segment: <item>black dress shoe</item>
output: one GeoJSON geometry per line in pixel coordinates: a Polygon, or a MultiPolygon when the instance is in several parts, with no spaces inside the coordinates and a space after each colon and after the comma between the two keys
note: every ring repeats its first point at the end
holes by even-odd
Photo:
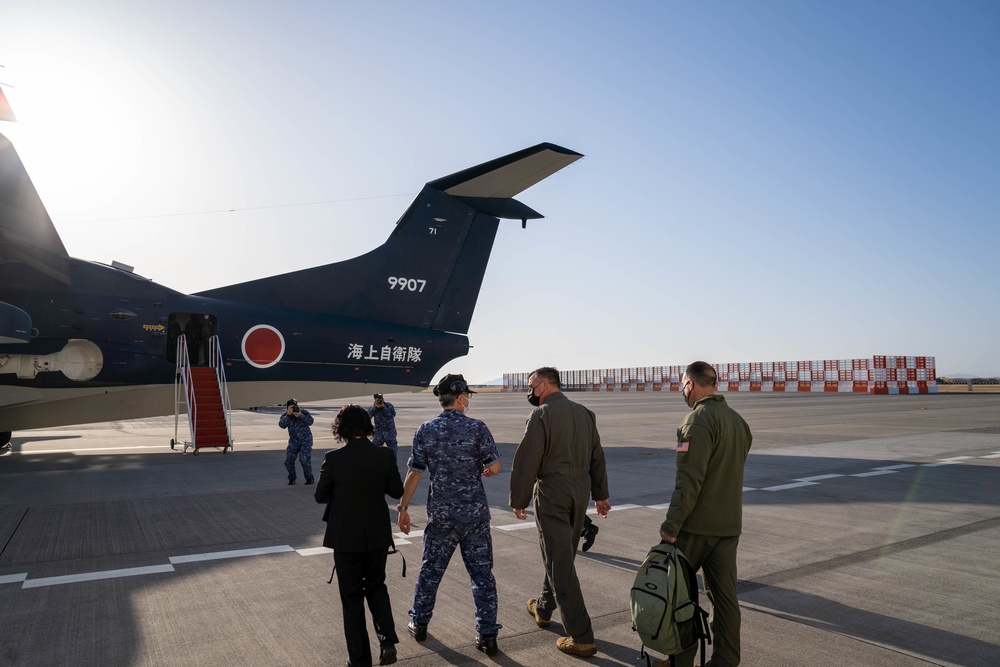
{"type": "Polygon", "coordinates": [[[288,481],[288,485],[295,485],[296,483],[297,482],[293,479],[288,481]]]}
{"type": "Polygon", "coordinates": [[[584,539],[582,549],[585,552],[589,550],[593,545],[596,539],[597,534],[599,531],[599,527],[593,523],[585,529],[582,533],[584,539]]]}
{"type": "Polygon", "coordinates": [[[496,637],[484,637],[481,635],[477,634],[475,644],[476,648],[489,656],[495,655],[498,651],[497,641],[496,637]]]}
{"type": "Polygon", "coordinates": [[[306,485],[310,485],[314,484],[314,479],[308,479],[303,483],[306,485]]]}
{"type": "Polygon", "coordinates": [[[419,643],[427,639],[427,626],[423,626],[416,624],[416,622],[411,620],[407,626],[409,632],[419,643]]]}
{"type": "Polygon", "coordinates": [[[394,643],[386,643],[381,645],[380,655],[378,665],[387,665],[394,664],[397,660],[397,651],[394,643]]]}

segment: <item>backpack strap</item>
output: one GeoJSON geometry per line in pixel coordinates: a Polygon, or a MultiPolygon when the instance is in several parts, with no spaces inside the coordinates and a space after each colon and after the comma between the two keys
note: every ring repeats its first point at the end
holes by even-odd
{"type": "MultiPolygon", "coordinates": [[[[695,613],[694,617],[695,625],[695,632],[698,639],[700,656],[700,667],[705,667],[706,645],[712,645],[710,626],[708,620],[709,614],[700,607],[697,582],[697,573],[677,546],[672,544],[673,550],[671,555],[681,575],[678,580],[683,579],[687,580],[689,599],[694,603],[695,613]]],[[[670,663],[672,667],[674,663],[673,656],[670,656],[670,663]]]]}
{"type": "Polygon", "coordinates": [[[640,655],[639,660],[641,661],[644,657],[646,661],[646,667],[651,667],[651,659],[649,654],[645,650],[645,645],[640,644],[640,655]]]}

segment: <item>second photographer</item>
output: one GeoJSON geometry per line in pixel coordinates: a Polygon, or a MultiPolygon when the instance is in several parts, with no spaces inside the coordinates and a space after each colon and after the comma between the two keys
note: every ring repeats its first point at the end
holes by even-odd
{"type": "Polygon", "coordinates": [[[397,433],[394,418],[396,414],[395,408],[391,403],[385,402],[383,394],[377,392],[373,397],[373,403],[367,410],[373,421],[374,429],[373,445],[378,446],[384,445],[392,450],[398,461],[398,452],[397,433]]]}

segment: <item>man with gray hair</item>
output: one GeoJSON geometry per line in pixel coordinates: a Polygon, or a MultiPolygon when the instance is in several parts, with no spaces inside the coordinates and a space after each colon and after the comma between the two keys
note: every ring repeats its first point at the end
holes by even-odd
{"type": "Polygon", "coordinates": [[[575,559],[590,499],[595,499],[597,513],[605,518],[611,509],[604,455],[594,413],[583,406],[571,401],[562,393],[558,370],[545,366],[530,373],[528,400],[535,408],[527,420],[525,432],[515,454],[511,470],[510,504],[517,518],[527,519],[527,504],[533,497],[536,522],[545,572],[541,595],[527,600],[527,610],[539,627],[547,627],[555,610],[559,608],[567,635],[556,640],[560,652],[582,657],[594,656],[597,652],[596,641],[575,568],[575,559]]]}
{"type": "Polygon", "coordinates": [[[466,415],[472,391],[461,375],[447,374],[433,389],[443,409],[439,416],[422,424],[415,433],[401,500],[397,508],[399,512],[398,524],[403,533],[410,534],[410,521],[408,507],[424,471],[430,471],[431,484],[427,502],[427,519],[421,568],[416,583],[408,630],[418,642],[426,639],[438,588],[455,549],[459,547],[472,584],[472,591],[476,609],[476,648],[491,656],[498,652],[497,633],[502,626],[497,623],[498,599],[495,579],[492,573],[493,553],[490,525],[490,513],[482,478],[498,475],[501,468],[500,455],[491,432],[484,423],[466,415]]]}

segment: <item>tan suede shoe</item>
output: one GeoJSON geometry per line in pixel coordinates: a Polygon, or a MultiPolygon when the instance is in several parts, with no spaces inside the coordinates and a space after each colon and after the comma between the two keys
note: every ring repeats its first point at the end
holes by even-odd
{"type": "Polygon", "coordinates": [[[572,637],[561,637],[556,641],[558,650],[564,653],[581,657],[588,657],[596,655],[597,651],[596,643],[591,643],[585,644],[575,642],[572,637]]]}
{"type": "Polygon", "coordinates": [[[535,620],[537,626],[541,628],[547,628],[550,624],[550,620],[542,618],[538,613],[536,606],[537,598],[532,598],[527,601],[527,609],[530,615],[532,615],[535,620]]]}

